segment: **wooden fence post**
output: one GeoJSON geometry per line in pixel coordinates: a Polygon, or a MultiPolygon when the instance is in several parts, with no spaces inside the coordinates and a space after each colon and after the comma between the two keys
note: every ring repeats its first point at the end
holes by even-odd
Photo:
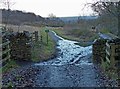
{"type": "Polygon", "coordinates": [[[47,38],[46,36],[47,42],[47,46],[48,44],[48,36],[49,30],[45,30],[46,34],[47,38]]]}
{"type": "Polygon", "coordinates": [[[41,40],[41,44],[43,40],[42,34],[40,37],[42,38],[40,38],[41,40]]]}
{"type": "Polygon", "coordinates": [[[35,41],[38,41],[38,31],[35,31],[35,41]]]}

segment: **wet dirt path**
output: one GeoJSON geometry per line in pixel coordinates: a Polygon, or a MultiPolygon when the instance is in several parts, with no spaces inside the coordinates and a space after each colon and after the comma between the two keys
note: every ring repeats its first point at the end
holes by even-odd
{"type": "Polygon", "coordinates": [[[109,79],[105,77],[98,66],[92,63],[92,46],[84,47],[79,46],[75,44],[76,42],[74,41],[66,40],[57,35],[53,31],[52,33],[51,31],[49,35],[56,41],[56,45],[58,52],[56,57],[45,62],[35,63],[23,63],[26,65],[19,68],[15,69],[2,75],[2,83],[3,87],[7,87],[10,83],[11,85],[12,83],[13,87],[26,87],[26,86],[30,88],[33,87],[112,87],[110,86],[116,87],[117,85],[117,83],[113,81],[109,81],[109,79]]]}
{"type": "Polygon", "coordinates": [[[100,78],[100,74],[99,73],[95,67],[95,66],[92,62],[92,56],[91,58],[92,52],[92,46],[84,47],[82,47],[74,44],[77,42],[73,41],[66,40],[60,37],[53,32],[50,33],[50,34],[53,38],[53,39],[57,41],[57,49],[59,49],[58,56],[55,58],[49,61],[40,63],[36,63],[35,66],[40,67],[42,69],[37,75],[35,79],[35,86],[44,87],[95,87],[104,86],[103,81],[101,82],[100,78]]]}

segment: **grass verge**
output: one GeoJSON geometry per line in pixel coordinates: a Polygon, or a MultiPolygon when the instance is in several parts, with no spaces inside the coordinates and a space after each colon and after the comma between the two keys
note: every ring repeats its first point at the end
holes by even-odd
{"type": "Polygon", "coordinates": [[[115,80],[118,78],[117,74],[117,70],[115,69],[110,68],[110,66],[107,62],[103,62],[103,60],[101,66],[104,71],[106,75],[112,79],[116,79],[115,80]]]}
{"type": "Polygon", "coordinates": [[[19,67],[19,66],[16,62],[15,60],[12,60],[10,61],[4,66],[0,68],[0,72],[4,73],[10,71],[12,69],[19,67]]]}
{"type": "Polygon", "coordinates": [[[41,28],[39,31],[39,41],[35,42],[35,40],[33,43],[34,47],[32,49],[32,61],[36,62],[43,61],[47,60],[54,56],[55,52],[55,43],[49,35],[48,36],[48,45],[47,42],[47,36],[46,31],[45,33],[46,28],[41,28]],[[41,39],[41,35],[42,37],[42,42],[41,39]]]}

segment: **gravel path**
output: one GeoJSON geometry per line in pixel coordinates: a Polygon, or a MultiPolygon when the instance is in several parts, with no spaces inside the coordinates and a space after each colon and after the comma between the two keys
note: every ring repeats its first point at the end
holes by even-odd
{"type": "Polygon", "coordinates": [[[103,74],[98,66],[92,63],[92,46],[86,47],[81,47],[77,45],[74,44],[77,42],[66,40],[58,36],[53,32],[49,32],[51,33],[49,34],[56,42],[57,49],[59,50],[58,52],[58,56],[55,58],[46,62],[34,63],[29,65],[23,66],[17,69],[15,69],[8,73],[4,74],[3,75],[3,87],[8,86],[8,82],[9,84],[11,82],[13,86],[18,87],[26,87],[24,86],[31,87],[102,87],[113,86],[113,87],[117,86],[116,82],[109,80],[103,74]]]}

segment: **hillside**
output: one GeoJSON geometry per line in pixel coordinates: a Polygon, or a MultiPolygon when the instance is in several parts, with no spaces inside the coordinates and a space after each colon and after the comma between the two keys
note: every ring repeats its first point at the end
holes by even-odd
{"type": "Polygon", "coordinates": [[[87,20],[92,19],[96,19],[98,17],[96,16],[74,16],[72,17],[59,17],[62,21],[67,22],[77,22],[79,18],[80,19],[86,19],[87,20]]]}
{"type": "Polygon", "coordinates": [[[63,23],[60,19],[59,21],[58,18],[53,20],[48,18],[44,18],[39,15],[37,15],[33,13],[29,12],[25,12],[17,10],[12,10],[0,9],[0,13],[2,10],[2,23],[8,24],[21,25],[25,24],[29,25],[44,26],[63,26],[63,23]]]}
{"type": "Polygon", "coordinates": [[[45,18],[39,15],[37,15],[33,13],[29,12],[25,12],[17,10],[12,10],[0,9],[0,12],[2,12],[2,23],[9,24],[20,25],[24,24],[28,25],[43,26],[50,26],[55,27],[64,26],[64,23],[72,22],[76,22],[81,19],[87,19],[85,20],[95,19],[98,17],[96,16],[79,16],[67,17],[63,17],[49,18],[50,17],[45,18]]]}

